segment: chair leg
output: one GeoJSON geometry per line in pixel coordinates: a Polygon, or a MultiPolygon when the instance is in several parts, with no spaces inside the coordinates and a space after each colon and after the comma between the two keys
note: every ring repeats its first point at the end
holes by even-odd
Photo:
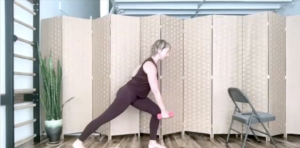
{"type": "Polygon", "coordinates": [[[243,143],[242,148],[244,148],[247,140],[250,127],[251,123],[250,125],[250,121],[247,125],[247,127],[246,134],[244,138],[245,138],[243,143]]]}
{"type": "Polygon", "coordinates": [[[262,122],[260,122],[267,133],[271,140],[271,141],[276,148],[278,148],[275,142],[275,141],[268,130],[262,122]]]}
{"type": "Polygon", "coordinates": [[[230,134],[233,124],[234,120],[232,118],[231,122],[228,133],[226,141],[226,145],[227,144],[229,140],[230,134]]]}
{"type": "Polygon", "coordinates": [[[250,127],[250,129],[254,136],[257,142],[260,142],[259,138],[257,136],[254,131],[252,127],[250,127]]]}

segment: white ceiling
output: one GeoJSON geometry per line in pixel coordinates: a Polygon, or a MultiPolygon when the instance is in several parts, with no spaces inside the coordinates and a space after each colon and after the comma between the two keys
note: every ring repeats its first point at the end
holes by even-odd
{"type": "Polygon", "coordinates": [[[199,16],[216,14],[223,15],[244,15],[262,12],[265,11],[275,11],[279,9],[283,6],[293,1],[294,0],[114,0],[115,5],[116,13],[124,15],[135,16],[146,16],[158,14],[162,14],[176,17],[187,18],[195,17],[199,16]]]}

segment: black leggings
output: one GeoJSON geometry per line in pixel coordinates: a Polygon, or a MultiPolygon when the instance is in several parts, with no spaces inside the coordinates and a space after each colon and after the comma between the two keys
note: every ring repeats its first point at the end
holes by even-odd
{"type": "Polygon", "coordinates": [[[112,104],[107,108],[105,112],[97,118],[90,122],[86,127],[82,133],[79,138],[82,142],[85,140],[102,125],[110,121],[122,113],[131,105],[140,110],[150,113],[152,116],[150,122],[150,139],[152,140],[156,140],[157,136],[157,132],[159,125],[159,120],[157,119],[157,115],[161,112],[159,106],[153,102],[153,101],[148,98],[140,98],[134,94],[135,93],[131,90],[125,85],[118,90],[116,97],[112,104]]]}

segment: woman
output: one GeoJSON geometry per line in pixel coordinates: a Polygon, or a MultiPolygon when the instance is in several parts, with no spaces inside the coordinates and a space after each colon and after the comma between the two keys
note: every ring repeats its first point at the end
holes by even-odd
{"type": "Polygon", "coordinates": [[[151,46],[151,57],[148,58],[134,71],[132,79],[126,84],[119,89],[116,95],[116,98],[113,102],[104,113],[94,120],[88,124],[78,139],[73,143],[73,148],[84,148],[83,143],[88,137],[102,125],[110,121],[119,115],[127,109],[129,105],[131,105],[138,109],[150,113],[152,116],[150,122],[150,140],[147,148],[166,148],[156,142],[157,138],[156,134],[159,126],[159,121],[157,118],[157,114],[161,113],[162,118],[168,118],[169,115],[164,106],[158,84],[158,76],[157,65],[158,61],[163,59],[168,56],[168,53],[171,48],[170,44],[164,40],[158,40],[151,46]],[[154,95],[156,100],[156,104],[151,100],[147,97],[151,89],[154,95]]]}

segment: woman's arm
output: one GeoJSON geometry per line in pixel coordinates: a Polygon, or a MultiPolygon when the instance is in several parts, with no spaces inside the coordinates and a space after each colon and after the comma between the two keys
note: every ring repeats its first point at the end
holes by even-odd
{"type": "Polygon", "coordinates": [[[158,82],[157,77],[157,70],[154,64],[150,62],[146,62],[143,67],[144,70],[148,77],[148,81],[150,85],[151,89],[151,90],[153,93],[155,97],[157,103],[161,110],[162,114],[166,114],[166,110],[162,100],[161,94],[159,90],[158,82]]]}

